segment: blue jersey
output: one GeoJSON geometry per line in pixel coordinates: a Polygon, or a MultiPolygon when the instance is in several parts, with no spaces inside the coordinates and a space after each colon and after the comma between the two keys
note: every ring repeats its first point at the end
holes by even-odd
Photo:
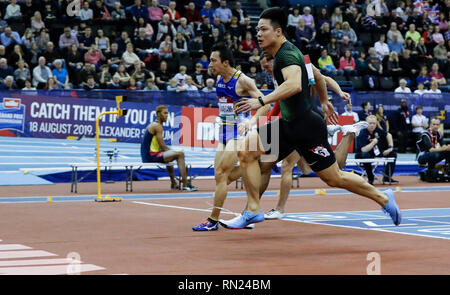
{"type": "Polygon", "coordinates": [[[235,112],[235,103],[239,101],[243,97],[236,94],[236,85],[239,78],[242,73],[240,70],[237,70],[229,81],[225,82],[221,76],[220,77],[217,83],[216,91],[218,99],[219,112],[219,116],[222,124],[232,125],[237,124],[250,119],[250,112],[237,114],[235,112]]]}

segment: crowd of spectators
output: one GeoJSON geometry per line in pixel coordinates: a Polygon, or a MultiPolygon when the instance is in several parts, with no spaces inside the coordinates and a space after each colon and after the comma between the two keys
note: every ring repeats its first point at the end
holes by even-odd
{"type": "MultiPolygon", "coordinates": [[[[254,79],[261,89],[273,88],[272,77],[259,66],[260,51],[257,45],[255,24],[239,2],[235,2],[231,5],[224,0],[207,1],[203,0],[184,1],[156,0],[101,0],[81,1],[79,13],[70,6],[71,0],[0,0],[0,89],[111,89],[189,91],[193,90],[214,91],[214,78],[208,74],[208,59],[211,48],[215,43],[222,41],[233,50],[237,67],[254,79]]],[[[411,91],[424,91],[447,84],[450,35],[448,28],[449,1],[429,1],[418,6],[416,1],[351,0],[347,1],[339,0],[330,7],[285,7],[289,22],[286,31],[287,37],[299,47],[304,54],[310,54],[314,63],[328,76],[364,76],[367,87],[374,89],[379,88],[379,76],[392,76],[397,84],[405,79],[411,91]],[[361,38],[362,32],[371,37],[370,41],[361,38]]]]}

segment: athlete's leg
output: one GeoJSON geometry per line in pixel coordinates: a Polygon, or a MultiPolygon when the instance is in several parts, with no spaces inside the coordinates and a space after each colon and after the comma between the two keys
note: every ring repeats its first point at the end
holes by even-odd
{"type": "Polygon", "coordinates": [[[338,165],[336,162],[330,166],[316,173],[321,179],[331,187],[335,187],[342,188],[359,195],[366,197],[375,201],[381,206],[385,206],[388,202],[388,197],[382,192],[378,190],[372,185],[366,182],[362,177],[358,175],[353,173],[345,172],[339,169],[338,165]]]}
{"type": "Polygon", "coordinates": [[[167,163],[176,160],[180,176],[181,176],[183,184],[185,187],[187,184],[187,176],[186,169],[184,152],[180,151],[173,150],[169,150],[164,152],[164,162],[167,163]]]}
{"type": "Polygon", "coordinates": [[[239,166],[235,166],[228,176],[227,184],[229,184],[235,181],[241,177],[241,171],[239,166]]]}
{"type": "Polygon", "coordinates": [[[336,160],[339,167],[341,169],[345,167],[349,149],[351,144],[355,138],[355,133],[351,133],[349,132],[344,136],[334,152],[335,154],[336,160]]]}
{"type": "Polygon", "coordinates": [[[281,212],[284,212],[287,199],[292,186],[292,175],[295,164],[299,161],[300,157],[298,153],[295,151],[283,160],[282,165],[281,173],[280,196],[277,205],[276,209],[281,212]]]}
{"type": "Polygon", "coordinates": [[[216,187],[214,197],[214,207],[211,214],[210,218],[216,221],[219,219],[220,212],[226,198],[227,194],[227,187],[230,176],[235,167],[238,160],[237,153],[237,140],[229,140],[225,148],[217,151],[216,154],[214,170],[216,183],[216,187]]]}
{"type": "Polygon", "coordinates": [[[176,179],[174,175],[174,168],[171,164],[170,166],[166,166],[166,168],[168,172],[171,182],[171,187],[177,187],[177,184],[176,179]]]}
{"type": "Polygon", "coordinates": [[[309,165],[304,158],[300,156],[300,158],[297,162],[297,165],[298,167],[301,171],[303,175],[307,175],[311,173],[312,171],[312,170],[309,165]]]}

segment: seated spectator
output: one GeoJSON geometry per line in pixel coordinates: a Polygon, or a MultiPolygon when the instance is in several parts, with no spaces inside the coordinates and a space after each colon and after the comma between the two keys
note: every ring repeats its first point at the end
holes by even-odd
{"type": "Polygon", "coordinates": [[[195,37],[195,33],[193,28],[191,24],[188,23],[186,18],[184,17],[180,19],[180,24],[177,29],[177,33],[180,33],[187,39],[185,40],[189,41],[195,37]]]}
{"type": "Polygon", "coordinates": [[[162,19],[158,24],[156,39],[156,41],[162,41],[163,37],[167,35],[174,36],[176,35],[176,30],[174,26],[170,21],[170,19],[169,15],[165,14],[164,14],[162,19]]]}
{"type": "Polygon", "coordinates": [[[93,20],[93,10],[90,8],[89,1],[85,1],[84,0],[83,7],[80,12],[80,20],[83,21],[89,21],[93,20]]]}
{"type": "MultiPolygon", "coordinates": [[[[109,65],[107,64],[102,64],[100,68],[100,72],[96,74],[96,79],[95,79],[101,89],[106,89],[112,80],[112,76],[110,72],[109,71],[109,65]]],[[[120,79],[119,82],[120,84],[120,79]]]]}
{"type": "Polygon", "coordinates": [[[380,59],[381,60],[390,53],[388,45],[385,42],[385,35],[383,34],[381,34],[379,38],[379,42],[378,40],[374,45],[375,50],[380,59]]]}
{"type": "Polygon", "coordinates": [[[300,16],[305,20],[305,25],[308,27],[314,28],[315,27],[315,23],[313,15],[311,13],[311,9],[309,6],[305,6],[303,9],[303,15],[300,16]]]}
{"type": "MultiPolygon", "coordinates": [[[[49,67],[46,66],[46,61],[45,57],[41,56],[38,60],[38,64],[33,70],[33,86],[37,88],[38,89],[42,89],[47,85],[49,77],[50,78],[52,78],[52,73],[49,67]]],[[[1,66],[1,59],[0,61],[0,68],[1,66]]]]}
{"type": "Polygon", "coordinates": [[[71,34],[71,28],[68,26],[64,28],[64,33],[60,35],[58,46],[59,44],[59,49],[66,49],[73,44],[74,44],[78,47],[79,47],[79,43],[78,39],[75,35],[71,34]]]}
{"type": "Polygon", "coordinates": [[[250,78],[255,80],[256,79],[258,75],[256,65],[250,65],[250,68],[248,73],[245,74],[250,78]]]}
{"type": "Polygon", "coordinates": [[[411,89],[408,87],[407,86],[407,81],[405,79],[401,79],[399,82],[399,87],[396,88],[394,92],[397,93],[411,93],[411,89]]]}
{"type": "Polygon", "coordinates": [[[345,105],[345,112],[344,112],[340,115],[345,116],[352,116],[354,120],[354,123],[359,122],[359,117],[357,113],[352,110],[352,104],[349,103],[345,105]]]}
{"type": "MultiPolygon", "coordinates": [[[[126,14],[124,9],[122,9],[120,2],[115,2],[114,5],[113,9],[111,11],[111,19],[114,21],[125,20],[126,18],[126,14]]],[[[158,1],[156,0],[155,0],[156,2],[158,1]]],[[[150,12],[150,7],[149,10],[150,12]]],[[[162,13],[161,14],[162,16],[162,13]]]]}
{"type": "Polygon", "coordinates": [[[328,11],[326,7],[322,7],[321,10],[317,16],[317,23],[319,27],[322,27],[324,23],[328,23],[329,27],[331,24],[330,17],[328,15],[328,11]]]}
{"type": "Polygon", "coordinates": [[[183,65],[182,64],[179,68],[179,72],[173,77],[176,79],[177,79],[179,85],[182,86],[183,86],[187,77],[186,70],[187,72],[187,67],[183,65]]]}
{"type": "Polygon", "coordinates": [[[450,146],[443,143],[443,135],[439,132],[441,121],[437,118],[432,118],[430,124],[430,128],[422,133],[420,138],[417,143],[419,150],[418,158],[417,159],[419,164],[423,165],[427,164],[427,174],[430,175],[434,169],[437,163],[445,159],[447,167],[450,163],[450,146]]]}
{"type": "Polygon", "coordinates": [[[206,81],[206,85],[203,89],[202,87],[202,92],[215,92],[216,90],[216,88],[214,86],[215,82],[214,79],[210,78],[209,77],[206,81]]]}
{"type": "Polygon", "coordinates": [[[183,90],[190,91],[196,91],[198,90],[197,86],[194,85],[192,77],[190,75],[186,75],[185,81],[183,85],[184,86],[180,86],[185,89],[183,90]]]}
{"type": "Polygon", "coordinates": [[[364,101],[361,105],[362,109],[362,113],[359,116],[359,117],[361,121],[365,121],[368,116],[372,115],[371,108],[372,108],[370,102],[368,101],[364,101]]]}
{"type": "Polygon", "coordinates": [[[328,55],[327,49],[322,49],[321,54],[321,56],[318,60],[318,65],[320,69],[321,73],[327,76],[334,77],[336,74],[336,69],[333,62],[332,58],[328,55]]]}
{"type": "Polygon", "coordinates": [[[105,53],[105,57],[108,65],[109,65],[111,69],[116,70],[121,62],[122,62],[122,54],[118,49],[118,44],[115,42],[114,41],[111,45],[111,49],[110,51],[105,53]]]}
{"type": "Polygon", "coordinates": [[[365,51],[361,51],[358,57],[355,61],[356,65],[356,70],[359,76],[365,76],[368,72],[368,67],[367,62],[366,55],[365,51]]]}
{"type": "Polygon", "coordinates": [[[86,27],[84,31],[84,34],[78,36],[79,44],[82,50],[87,51],[94,43],[95,45],[95,38],[92,34],[92,30],[90,27],[86,27]]]}
{"type": "Polygon", "coordinates": [[[141,90],[139,86],[138,87],[137,82],[135,78],[133,77],[131,77],[129,81],[129,84],[127,88],[126,89],[127,91],[140,90],[141,90]]]}
{"type": "Polygon", "coordinates": [[[353,57],[353,55],[357,55],[360,53],[357,51],[355,51],[353,44],[352,44],[347,36],[344,36],[340,45],[339,46],[339,54],[341,57],[344,56],[346,51],[350,51],[350,53],[353,57]]]}
{"type": "Polygon", "coordinates": [[[293,7],[291,12],[288,15],[287,32],[289,35],[289,37],[293,38],[294,36],[295,31],[299,23],[299,21],[302,17],[300,14],[300,9],[298,6],[294,6],[296,7],[293,7]]]}
{"type": "Polygon", "coordinates": [[[379,83],[378,76],[381,76],[383,73],[383,67],[380,59],[377,55],[376,51],[372,46],[369,50],[369,55],[367,58],[368,72],[366,77],[365,78],[366,82],[371,89],[378,89],[379,87],[379,83]]]}
{"type": "Polygon", "coordinates": [[[134,38],[133,43],[135,50],[140,59],[144,59],[148,56],[147,50],[152,48],[152,43],[151,38],[146,35],[146,31],[145,28],[139,28],[137,36],[134,38]]]}
{"type": "Polygon", "coordinates": [[[96,0],[92,10],[93,10],[93,19],[94,21],[105,20],[112,20],[111,15],[108,8],[107,7],[103,2],[103,0],[96,0]]]}
{"type": "Polygon", "coordinates": [[[201,35],[196,35],[194,39],[189,41],[188,46],[191,58],[195,59],[200,58],[203,53],[204,53],[202,37],[201,35]]]}
{"type": "Polygon", "coordinates": [[[50,38],[49,33],[47,29],[41,29],[40,33],[39,34],[36,38],[35,40],[39,51],[41,51],[41,52],[45,50],[47,46],[47,44],[50,40],[50,38]]]}
{"type": "Polygon", "coordinates": [[[300,18],[298,25],[295,32],[296,42],[297,40],[297,46],[300,50],[305,51],[306,49],[314,44],[315,40],[316,33],[313,27],[307,26],[306,26],[304,18],[300,18]]]}
{"type": "Polygon", "coordinates": [[[85,64],[84,62],[84,66],[78,73],[77,71],[78,77],[77,81],[78,81],[81,83],[77,86],[82,87],[84,82],[85,83],[86,83],[89,76],[95,76],[96,74],[96,66],[88,62],[86,62],[85,64]]]}
{"type": "Polygon", "coordinates": [[[343,76],[341,75],[350,76],[354,76],[357,74],[356,69],[356,63],[354,59],[351,54],[350,50],[346,50],[344,54],[341,58],[340,60],[340,64],[338,72],[338,75],[343,76]]]}
{"type": "Polygon", "coordinates": [[[49,41],[47,44],[46,48],[42,53],[42,57],[43,55],[46,59],[48,67],[49,65],[50,67],[54,60],[62,58],[59,52],[55,47],[53,42],[49,41]]]}
{"type": "Polygon", "coordinates": [[[122,54],[122,59],[124,63],[126,68],[128,69],[136,63],[141,61],[137,55],[134,52],[133,44],[129,43],[128,43],[126,47],[126,51],[122,54]]]}
{"type": "Polygon", "coordinates": [[[38,32],[43,28],[45,28],[45,24],[42,19],[41,13],[39,11],[35,11],[34,15],[31,19],[31,29],[33,33],[37,33],[38,32]]]}
{"type": "Polygon", "coordinates": [[[127,71],[125,65],[122,63],[121,63],[118,68],[116,72],[113,76],[113,78],[116,76],[120,78],[120,83],[122,86],[122,87],[126,89],[128,87],[129,83],[129,81],[131,77],[127,71]]]}
{"type": "Polygon", "coordinates": [[[177,33],[172,43],[173,53],[175,58],[180,59],[187,57],[189,57],[189,53],[188,51],[186,39],[181,32],[177,32],[177,33]]]}
{"type": "MultiPolygon", "coordinates": [[[[189,25],[192,24],[193,26],[197,26],[201,23],[201,19],[200,10],[197,9],[194,2],[189,2],[188,6],[185,12],[185,16],[186,20],[189,25]]],[[[180,21],[180,25],[181,23],[183,21],[180,21]]]]}
{"type": "Polygon", "coordinates": [[[148,8],[149,17],[150,21],[151,22],[153,27],[156,28],[158,22],[162,20],[164,12],[162,8],[158,5],[158,0],[152,0],[151,3],[151,4],[148,8]]]}
{"type": "Polygon", "coordinates": [[[168,70],[166,61],[162,61],[160,64],[160,68],[159,69],[156,73],[156,85],[161,89],[166,89],[170,79],[171,79],[172,75],[171,74],[168,70]]]}
{"type": "Polygon", "coordinates": [[[326,22],[321,25],[319,32],[317,32],[316,41],[322,46],[328,46],[331,40],[331,36],[330,27],[328,22],[326,22]]]}
{"type": "Polygon", "coordinates": [[[410,136],[410,130],[411,120],[408,106],[406,100],[402,98],[400,108],[392,113],[391,122],[391,129],[393,134],[397,137],[398,143],[398,153],[405,153],[407,147],[408,139],[410,136]]]}
{"type": "Polygon", "coordinates": [[[145,87],[145,82],[150,78],[154,80],[155,80],[155,75],[144,67],[145,65],[143,62],[139,61],[134,64],[134,70],[131,76],[133,78],[136,80],[136,83],[139,88],[142,89],[145,87]]]}
{"type": "Polygon", "coordinates": [[[343,21],[343,16],[342,11],[340,7],[335,7],[335,8],[332,14],[330,19],[331,23],[331,26],[334,27],[336,23],[342,23],[343,21]]]}
{"type": "Polygon", "coordinates": [[[437,81],[435,80],[436,81],[432,81],[431,84],[430,89],[425,91],[425,93],[430,94],[430,93],[433,94],[440,94],[441,92],[440,88],[439,90],[438,87],[439,85],[437,81]]]}
{"type": "Polygon", "coordinates": [[[231,9],[227,7],[227,2],[224,0],[220,0],[219,4],[220,6],[219,7],[215,9],[215,12],[216,18],[220,19],[221,22],[225,24],[229,23],[231,21],[231,17],[233,16],[231,9]]]}
{"type": "Polygon", "coordinates": [[[434,31],[432,35],[432,38],[433,42],[437,45],[442,40],[446,41],[445,40],[442,34],[438,25],[434,25],[434,31]]]}
{"type": "Polygon", "coordinates": [[[429,75],[431,79],[431,82],[436,81],[437,81],[438,85],[447,85],[446,80],[443,74],[439,71],[439,67],[438,63],[433,63],[430,74],[429,75]]]}
{"type": "Polygon", "coordinates": [[[398,29],[397,27],[397,23],[393,22],[392,22],[389,30],[387,33],[387,37],[388,43],[388,45],[390,41],[394,41],[394,36],[396,35],[397,37],[397,41],[395,42],[399,42],[403,44],[405,41],[402,34],[398,29]]]}
{"type": "Polygon", "coordinates": [[[105,60],[105,58],[102,53],[101,50],[100,51],[94,43],[85,54],[84,57],[84,61],[92,64],[95,65],[96,69],[99,69],[102,60],[105,60]]]}
{"type": "Polygon", "coordinates": [[[103,30],[102,29],[98,29],[97,31],[97,35],[95,38],[95,45],[96,45],[98,49],[102,51],[102,53],[106,52],[110,50],[110,41],[108,37],[106,36],[105,35],[103,30]]]}
{"type": "Polygon", "coordinates": [[[25,67],[25,61],[22,59],[20,59],[17,63],[18,67],[14,72],[14,79],[18,88],[20,89],[24,87],[25,87],[25,81],[31,79],[31,76],[29,68],[25,67]]]}
{"type": "Polygon", "coordinates": [[[21,38],[19,34],[15,31],[12,30],[10,26],[5,27],[5,28],[3,33],[1,33],[0,38],[1,44],[5,46],[7,51],[8,51],[8,49],[13,47],[15,44],[21,45],[21,38]]]}
{"type": "Polygon", "coordinates": [[[243,9],[242,10],[242,6],[241,2],[237,1],[235,3],[235,7],[236,8],[232,9],[232,15],[238,18],[238,22],[241,24],[244,24],[246,18],[248,18],[248,16],[247,12],[243,9]]]}
{"type": "Polygon", "coordinates": [[[33,87],[31,80],[26,80],[25,82],[25,86],[20,90],[36,90],[36,87],[33,87]]]}
{"type": "Polygon", "coordinates": [[[12,76],[8,76],[4,79],[2,84],[0,84],[0,90],[12,90],[17,89],[16,85],[14,83],[14,77],[12,76]]]}
{"type": "Polygon", "coordinates": [[[34,34],[31,29],[32,28],[27,28],[24,33],[21,39],[21,43],[24,47],[25,50],[31,50],[32,44],[36,42],[34,35],[34,34]]]}
{"type": "Polygon", "coordinates": [[[206,54],[203,54],[198,62],[199,63],[202,65],[202,70],[206,72],[207,71],[208,71],[209,66],[209,62],[208,58],[206,54]]]}
{"type": "Polygon", "coordinates": [[[72,44],[69,48],[66,57],[66,63],[68,71],[74,85],[78,85],[79,83],[78,78],[78,74],[77,73],[82,69],[84,62],[84,56],[82,56],[78,49],[76,44],[72,44]]]}
{"type": "Polygon", "coordinates": [[[23,60],[27,58],[26,57],[20,45],[16,44],[13,49],[13,51],[10,55],[8,59],[9,64],[10,64],[15,68],[17,67],[17,63],[19,60],[23,60]]]}
{"type": "Polygon", "coordinates": [[[55,77],[55,82],[61,86],[63,88],[67,88],[65,89],[71,88],[69,84],[69,76],[68,71],[64,68],[61,66],[63,65],[62,60],[58,59],[56,59],[53,63],[54,68],[52,72],[53,77],[55,77]]]}
{"type": "Polygon", "coordinates": [[[428,73],[428,69],[427,66],[422,66],[419,74],[416,79],[416,83],[419,84],[419,83],[423,83],[425,87],[429,87],[431,83],[431,79],[428,73]]]}
{"type": "MultiPolygon", "coordinates": [[[[397,153],[393,149],[393,139],[391,134],[377,127],[377,118],[373,115],[366,117],[366,121],[369,123],[369,128],[361,130],[356,140],[356,150],[355,159],[368,159],[378,157],[382,157],[397,158],[397,153]]],[[[384,172],[383,183],[389,182],[392,183],[397,183],[399,182],[391,178],[395,170],[395,160],[394,162],[386,164],[384,172]]],[[[364,163],[364,165],[369,183],[373,184],[374,180],[374,176],[371,163],[364,163]]]]}
{"type": "Polygon", "coordinates": [[[205,85],[205,83],[206,75],[204,71],[202,71],[202,65],[199,63],[198,62],[195,66],[195,70],[191,75],[193,78],[193,84],[199,89],[203,88],[205,85]]]}
{"type": "Polygon", "coordinates": [[[56,13],[56,9],[53,8],[51,4],[47,2],[47,4],[45,4],[45,8],[43,13],[44,21],[44,22],[48,24],[53,23],[54,23],[57,18],[56,13]]]}
{"type": "Polygon", "coordinates": [[[336,22],[332,30],[331,31],[332,36],[334,36],[339,44],[341,43],[344,36],[343,32],[342,31],[341,22],[336,22]]]}
{"type": "Polygon", "coordinates": [[[56,90],[60,90],[62,89],[60,85],[56,82],[56,78],[55,77],[51,77],[50,79],[49,77],[43,89],[44,90],[49,91],[56,90]]]}
{"type": "Polygon", "coordinates": [[[247,32],[246,35],[245,40],[242,40],[239,45],[239,52],[244,58],[248,59],[252,53],[253,49],[257,48],[257,45],[255,41],[253,41],[252,36],[250,32],[247,32]]]}
{"type": "Polygon", "coordinates": [[[21,20],[22,18],[21,8],[20,5],[17,4],[17,0],[10,0],[10,4],[6,6],[6,9],[4,19],[7,20],[21,20]]]}
{"type": "Polygon", "coordinates": [[[162,59],[171,59],[173,56],[173,45],[171,36],[168,34],[160,44],[159,47],[159,54],[162,59]]]}
{"type": "Polygon", "coordinates": [[[422,83],[420,83],[417,85],[418,89],[414,91],[415,94],[424,95],[422,94],[426,93],[427,90],[424,88],[424,84],[422,83]]]}
{"type": "Polygon", "coordinates": [[[416,49],[418,56],[421,60],[423,62],[427,62],[427,60],[432,58],[433,57],[429,54],[429,50],[427,44],[425,44],[425,40],[422,36],[419,40],[419,42],[416,47],[416,49]]]}
{"type": "Polygon", "coordinates": [[[387,115],[385,114],[383,105],[379,104],[381,105],[378,105],[377,110],[375,115],[377,119],[377,127],[385,131],[385,132],[389,132],[390,127],[389,126],[389,121],[387,115]]]}
{"type": "Polygon", "coordinates": [[[434,58],[436,58],[440,68],[445,68],[446,63],[447,65],[448,52],[446,47],[445,46],[445,41],[443,40],[441,40],[438,45],[434,47],[433,52],[434,58]]]}
{"type": "Polygon", "coordinates": [[[356,45],[358,40],[355,31],[352,29],[347,21],[345,21],[344,23],[343,21],[342,28],[343,38],[348,37],[349,42],[353,45],[356,45]]]}
{"type": "Polygon", "coordinates": [[[411,38],[416,44],[418,43],[421,36],[419,32],[416,31],[416,27],[415,24],[411,24],[409,25],[409,29],[406,33],[405,36],[405,40],[409,38],[411,38]]]}
{"type": "Polygon", "coordinates": [[[120,78],[118,75],[114,75],[109,83],[107,83],[107,89],[124,89],[124,88],[121,83],[120,78]]]}
{"type": "Polygon", "coordinates": [[[143,90],[149,91],[150,90],[159,90],[159,89],[155,84],[153,79],[147,79],[145,88],[143,90]]]}
{"type": "Polygon", "coordinates": [[[167,91],[172,92],[180,92],[185,91],[185,89],[179,85],[178,80],[175,78],[171,78],[173,79],[170,79],[169,83],[166,88],[167,91]]]}
{"type": "Polygon", "coordinates": [[[99,85],[96,82],[94,76],[88,76],[86,82],[83,82],[83,90],[88,91],[98,88],[99,85]]]}
{"type": "Polygon", "coordinates": [[[420,139],[421,135],[428,127],[428,118],[423,115],[423,107],[419,105],[416,108],[416,114],[412,116],[411,122],[412,128],[412,132],[415,136],[416,141],[420,139]]]}
{"type": "Polygon", "coordinates": [[[205,1],[204,8],[203,7],[200,11],[200,15],[201,17],[205,16],[209,18],[211,24],[212,22],[213,24],[215,13],[215,11],[213,7],[212,9],[212,5],[211,1],[205,1]]]}
{"type": "Polygon", "coordinates": [[[403,76],[403,70],[400,65],[400,61],[396,52],[392,51],[389,56],[389,58],[387,62],[386,74],[393,77],[394,84],[395,83],[397,83],[400,76],[403,76]]]}
{"type": "Polygon", "coordinates": [[[334,63],[334,60],[339,60],[339,54],[340,50],[339,49],[339,45],[335,36],[332,36],[329,43],[328,43],[326,47],[328,53],[332,58],[334,63]]]}
{"type": "Polygon", "coordinates": [[[0,61],[0,83],[8,76],[13,76],[14,72],[14,69],[10,66],[9,66],[6,58],[1,58],[0,61]]]}
{"type": "Polygon", "coordinates": [[[169,15],[169,21],[176,26],[178,26],[180,23],[181,16],[179,12],[176,9],[176,5],[177,5],[175,1],[170,1],[167,9],[165,13],[165,14],[169,15]]]}
{"type": "Polygon", "coordinates": [[[143,4],[141,0],[135,0],[135,4],[127,8],[134,22],[137,23],[139,18],[144,18],[145,20],[149,20],[149,12],[147,6],[143,4]]]}
{"type": "Polygon", "coordinates": [[[393,51],[399,54],[403,51],[404,47],[402,42],[398,39],[399,34],[394,34],[392,40],[388,41],[388,47],[390,51],[393,51]]]}

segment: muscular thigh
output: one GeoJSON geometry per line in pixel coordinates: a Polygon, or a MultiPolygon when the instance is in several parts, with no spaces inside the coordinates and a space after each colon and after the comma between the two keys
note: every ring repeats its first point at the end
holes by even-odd
{"type": "Polygon", "coordinates": [[[215,161],[215,165],[214,167],[215,171],[226,172],[231,172],[231,171],[235,166],[238,161],[237,150],[237,148],[236,148],[238,144],[237,140],[231,140],[227,142],[226,146],[221,145],[221,149],[220,147],[216,152],[215,161]]]}

